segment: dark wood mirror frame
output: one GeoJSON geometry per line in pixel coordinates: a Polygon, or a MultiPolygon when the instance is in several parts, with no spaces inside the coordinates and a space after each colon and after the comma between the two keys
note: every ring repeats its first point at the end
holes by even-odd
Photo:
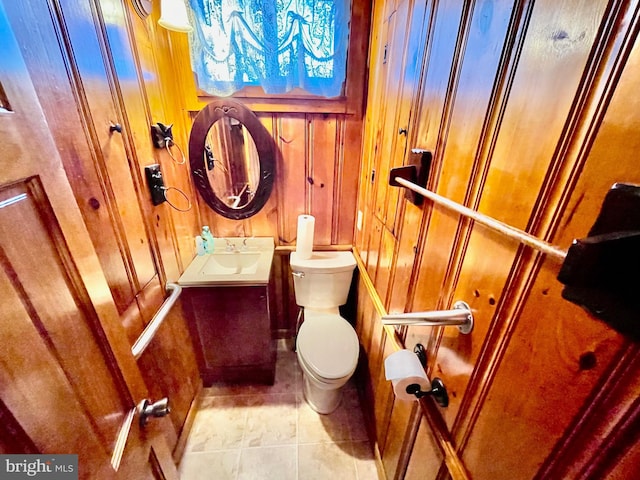
{"type": "Polygon", "coordinates": [[[197,114],[192,127],[189,140],[189,155],[192,178],[199,193],[208,206],[224,217],[237,220],[245,219],[257,213],[266,203],[272,190],[275,174],[275,159],[274,142],[269,132],[260,122],[256,115],[243,104],[232,100],[223,99],[213,101],[206,106],[197,114]],[[242,208],[232,208],[217,197],[209,181],[205,166],[205,148],[207,135],[210,129],[218,119],[231,116],[239,121],[245,126],[255,142],[260,164],[260,180],[253,199],[242,208]]]}

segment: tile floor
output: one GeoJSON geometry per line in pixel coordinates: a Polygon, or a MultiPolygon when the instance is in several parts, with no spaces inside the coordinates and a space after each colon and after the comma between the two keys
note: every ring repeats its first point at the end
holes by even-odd
{"type": "Polygon", "coordinates": [[[374,458],[368,439],[356,389],[351,382],[345,386],[344,396],[340,407],[331,415],[318,415],[305,403],[302,392],[302,374],[297,363],[296,355],[282,341],[278,349],[275,382],[273,386],[215,386],[204,389],[201,405],[194,422],[179,469],[182,480],[251,480],[374,480],[378,479],[374,458]]]}

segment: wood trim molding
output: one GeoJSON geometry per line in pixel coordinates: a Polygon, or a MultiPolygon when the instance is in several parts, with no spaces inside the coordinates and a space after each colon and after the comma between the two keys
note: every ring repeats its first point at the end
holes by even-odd
{"type": "MultiPolygon", "coordinates": [[[[355,247],[353,251],[356,261],[359,274],[361,279],[365,285],[367,292],[378,315],[382,316],[388,314],[381,299],[379,296],[367,271],[365,262],[363,260],[360,251],[355,247]]],[[[400,348],[404,348],[402,345],[400,348]]]]}
{"type": "Polygon", "coordinates": [[[436,442],[444,457],[444,462],[452,479],[455,480],[468,480],[471,478],[458,453],[446,425],[439,412],[432,397],[420,399],[419,403],[423,413],[434,435],[436,442]]]}
{"type": "Polygon", "coordinates": [[[194,423],[196,415],[200,408],[202,403],[202,395],[203,385],[201,379],[198,382],[197,390],[192,401],[182,428],[179,433],[177,441],[173,451],[173,459],[176,464],[179,464],[184,454],[188,438],[194,423]]]}
{"type": "Polygon", "coordinates": [[[4,402],[0,400],[0,452],[11,454],[15,453],[30,454],[38,454],[39,450],[7,407],[4,402]]]}
{"type": "MultiPolygon", "coordinates": [[[[351,251],[353,247],[350,245],[314,245],[313,250],[316,251],[351,251]]],[[[296,245],[279,245],[275,247],[275,252],[288,252],[290,253],[296,251],[296,245]]]]}
{"type": "Polygon", "coordinates": [[[111,459],[111,465],[116,473],[119,469],[131,428],[135,415],[137,411],[137,407],[133,407],[128,412],[123,421],[114,446],[111,459]]]}
{"type": "MultiPolygon", "coordinates": [[[[258,97],[234,95],[233,99],[245,105],[254,112],[261,113],[289,113],[331,114],[354,115],[355,113],[348,110],[347,102],[345,98],[337,99],[328,99],[312,97],[306,98],[300,98],[296,97],[288,98],[276,97],[272,98],[266,97],[258,97]]],[[[219,97],[198,95],[196,105],[191,105],[189,110],[191,114],[196,113],[210,103],[219,97]]]]}

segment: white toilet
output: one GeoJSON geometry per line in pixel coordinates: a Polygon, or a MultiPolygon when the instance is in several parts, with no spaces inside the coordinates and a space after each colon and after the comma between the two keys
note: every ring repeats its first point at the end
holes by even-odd
{"type": "Polygon", "coordinates": [[[304,309],[304,321],[300,327],[297,335],[296,346],[298,361],[303,371],[303,390],[306,401],[318,413],[329,414],[339,406],[342,396],[342,389],[356,369],[359,352],[359,343],[356,333],[350,324],[340,316],[338,307],[346,303],[356,262],[352,252],[325,251],[327,252],[313,252],[311,258],[303,260],[297,252],[291,253],[290,264],[293,272],[296,303],[304,309]]]}

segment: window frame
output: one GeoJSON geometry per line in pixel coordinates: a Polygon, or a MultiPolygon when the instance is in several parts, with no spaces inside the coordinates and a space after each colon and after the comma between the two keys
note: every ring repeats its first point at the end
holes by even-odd
{"type": "MultiPolygon", "coordinates": [[[[327,98],[310,94],[298,88],[286,94],[267,94],[258,86],[248,86],[228,97],[239,101],[255,112],[322,113],[346,114],[362,116],[363,111],[367,77],[367,61],[369,42],[371,7],[371,2],[366,0],[352,0],[348,49],[345,85],[345,94],[339,97],[327,98]]],[[[198,88],[189,58],[188,65],[185,69],[191,78],[184,81],[192,88],[185,89],[191,92],[188,108],[191,112],[199,111],[208,103],[220,97],[208,93],[198,88]]],[[[185,38],[188,59],[188,39],[185,38]]],[[[185,64],[183,60],[176,64],[185,64]]]]}

